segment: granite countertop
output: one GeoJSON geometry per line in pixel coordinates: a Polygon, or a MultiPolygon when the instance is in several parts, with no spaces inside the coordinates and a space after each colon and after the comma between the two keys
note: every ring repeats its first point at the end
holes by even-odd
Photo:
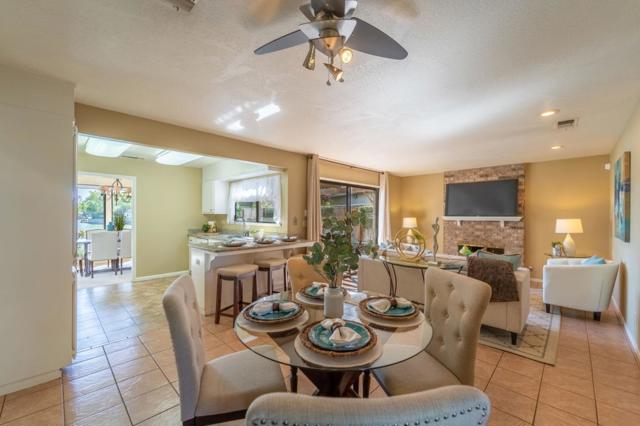
{"type": "Polygon", "coordinates": [[[251,241],[243,246],[237,247],[225,247],[220,241],[212,244],[197,243],[189,242],[189,247],[217,253],[240,252],[250,250],[258,250],[263,251],[284,249],[291,248],[310,247],[314,242],[302,239],[291,242],[284,242],[278,240],[271,244],[261,244],[251,241]]]}

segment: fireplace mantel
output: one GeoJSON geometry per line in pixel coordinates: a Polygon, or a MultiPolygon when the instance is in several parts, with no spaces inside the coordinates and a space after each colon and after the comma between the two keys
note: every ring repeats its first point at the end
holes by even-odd
{"type": "Polygon", "coordinates": [[[519,222],[524,218],[521,216],[459,216],[443,216],[443,220],[448,221],[454,221],[458,223],[456,224],[460,227],[463,221],[474,221],[495,222],[499,222],[501,227],[505,228],[504,227],[505,222],[519,222]]]}

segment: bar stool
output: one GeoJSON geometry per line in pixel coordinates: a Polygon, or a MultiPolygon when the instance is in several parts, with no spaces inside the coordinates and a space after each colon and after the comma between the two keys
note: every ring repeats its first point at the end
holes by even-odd
{"type": "Polygon", "coordinates": [[[239,264],[218,268],[217,272],[218,274],[217,286],[215,324],[219,323],[221,315],[230,316],[232,315],[221,313],[227,310],[233,308],[233,318],[235,318],[244,304],[243,299],[243,280],[252,278],[252,302],[257,299],[257,278],[256,274],[259,266],[252,264],[239,264]],[[222,281],[232,281],[234,293],[233,300],[233,304],[221,309],[222,291],[222,281]]]}
{"type": "Polygon", "coordinates": [[[283,274],[284,286],[283,290],[286,291],[287,289],[287,260],[283,258],[272,258],[268,259],[261,259],[254,262],[258,267],[258,271],[267,272],[267,290],[268,294],[273,294],[274,291],[273,286],[273,272],[278,270],[283,269],[283,274]]]}

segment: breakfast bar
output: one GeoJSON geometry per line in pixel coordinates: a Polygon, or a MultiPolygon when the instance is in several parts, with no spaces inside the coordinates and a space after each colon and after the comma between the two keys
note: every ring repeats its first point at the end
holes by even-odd
{"type": "MultiPolygon", "coordinates": [[[[258,260],[274,258],[287,258],[299,252],[303,252],[314,243],[306,240],[298,240],[291,242],[276,240],[272,244],[264,245],[251,241],[240,247],[227,247],[223,245],[198,242],[189,242],[190,260],[190,270],[195,286],[198,303],[203,314],[210,315],[215,314],[215,303],[217,295],[216,285],[217,281],[217,268],[241,264],[252,264],[258,260]]],[[[267,292],[267,285],[266,274],[259,273],[257,281],[258,294],[263,294],[267,292]]],[[[221,302],[224,307],[232,303],[233,297],[233,292],[230,285],[228,291],[223,290],[221,302]]],[[[247,281],[243,285],[244,300],[249,303],[252,292],[251,283],[247,281]]],[[[274,272],[274,283],[283,283],[283,270],[274,272]]]]}

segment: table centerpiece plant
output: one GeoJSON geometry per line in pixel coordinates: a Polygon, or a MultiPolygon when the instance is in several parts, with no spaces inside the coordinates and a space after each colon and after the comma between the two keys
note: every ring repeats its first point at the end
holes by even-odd
{"type": "Polygon", "coordinates": [[[320,242],[316,242],[310,249],[310,254],[303,256],[307,263],[313,266],[318,273],[325,278],[328,283],[324,298],[324,316],[328,318],[341,318],[343,313],[344,294],[342,288],[342,280],[346,271],[353,271],[358,269],[358,261],[363,249],[361,242],[354,239],[353,234],[354,226],[359,226],[364,220],[360,212],[356,211],[342,219],[330,217],[324,219],[320,238],[320,242]]]}

